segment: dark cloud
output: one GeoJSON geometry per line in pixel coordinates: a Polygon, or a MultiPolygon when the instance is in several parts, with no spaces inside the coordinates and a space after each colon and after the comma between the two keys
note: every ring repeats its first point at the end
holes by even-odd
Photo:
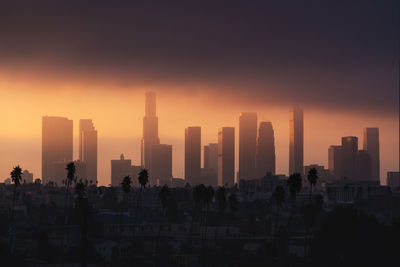
{"type": "Polygon", "coordinates": [[[202,1],[197,2],[191,1],[27,1],[0,3],[0,59],[1,65],[16,61],[20,64],[39,65],[50,71],[68,71],[76,74],[109,75],[111,80],[124,80],[130,83],[147,83],[184,85],[187,89],[192,84],[207,84],[214,90],[245,96],[252,100],[261,101],[266,98],[280,102],[297,102],[319,106],[336,105],[343,109],[369,109],[391,113],[398,103],[399,2],[395,0],[331,1],[202,1]]]}

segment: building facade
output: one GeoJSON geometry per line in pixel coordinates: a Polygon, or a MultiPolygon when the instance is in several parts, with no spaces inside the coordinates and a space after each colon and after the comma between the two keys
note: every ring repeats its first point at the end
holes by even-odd
{"type": "Polygon", "coordinates": [[[235,127],[221,127],[218,133],[218,186],[225,186],[229,187],[234,185],[235,181],[234,173],[235,173],[235,127]]]}
{"type": "Polygon", "coordinates": [[[303,168],[304,164],[303,160],[304,152],[304,116],[302,108],[295,107],[290,111],[289,126],[289,169],[289,175],[294,173],[298,173],[303,174],[303,168]]]}
{"type": "Polygon", "coordinates": [[[79,123],[79,160],[85,164],[86,170],[86,175],[85,179],[89,181],[97,182],[97,176],[98,142],[98,135],[97,131],[94,127],[93,123],[91,119],[81,119],[79,123]]]}
{"type": "Polygon", "coordinates": [[[260,122],[257,140],[256,157],[256,174],[257,178],[261,178],[268,173],[275,175],[276,158],[275,157],[275,148],[274,131],[271,122],[260,122]]]}
{"type": "Polygon", "coordinates": [[[256,153],[257,131],[257,113],[253,112],[241,112],[239,119],[239,167],[238,180],[243,179],[247,180],[255,178],[255,169],[256,165],[255,161],[256,153]]]}

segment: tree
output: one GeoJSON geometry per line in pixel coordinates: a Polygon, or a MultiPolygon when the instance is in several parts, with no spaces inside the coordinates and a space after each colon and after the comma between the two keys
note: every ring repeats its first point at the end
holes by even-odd
{"type": "MultiPolygon", "coordinates": [[[[221,219],[223,213],[226,208],[227,203],[226,198],[226,191],[225,187],[218,187],[218,189],[216,191],[215,196],[218,208],[218,218],[219,224],[220,226],[222,217],[221,219]]],[[[216,226],[214,240],[214,247],[216,247],[216,242],[218,234],[218,226],[216,226]]]]}
{"type": "Polygon", "coordinates": [[[88,247],[89,240],[88,242],[88,227],[89,204],[88,199],[86,195],[86,185],[81,181],[80,181],[76,184],[75,188],[75,192],[77,196],[76,201],[76,208],[77,208],[80,220],[81,232],[81,265],[82,267],[86,267],[87,265],[88,247]]]}
{"type": "Polygon", "coordinates": [[[124,199],[125,204],[128,208],[129,211],[128,202],[128,196],[131,190],[131,177],[129,176],[125,176],[123,179],[122,183],[121,181],[121,186],[124,193],[124,199]]]}
{"type": "Polygon", "coordinates": [[[237,197],[235,193],[233,193],[229,195],[228,200],[229,208],[231,212],[235,212],[238,208],[238,202],[237,197]]]}
{"type": "Polygon", "coordinates": [[[135,237],[135,233],[139,207],[140,200],[143,189],[145,188],[147,184],[149,179],[149,175],[147,169],[143,169],[139,172],[138,176],[138,180],[140,187],[139,194],[137,198],[135,213],[133,228],[133,240],[135,237]]]}
{"type": "Polygon", "coordinates": [[[282,185],[278,185],[275,189],[272,195],[272,198],[275,202],[277,210],[276,211],[276,223],[275,232],[277,232],[279,224],[279,220],[280,210],[285,199],[285,191],[282,185]]]}
{"type": "Polygon", "coordinates": [[[75,176],[76,172],[75,163],[73,162],[69,162],[66,167],[67,173],[67,178],[64,182],[66,187],[66,193],[64,207],[64,222],[66,226],[68,223],[68,218],[67,213],[69,197],[69,189],[72,184],[72,183],[76,181],[76,177],[75,176]]]}
{"type": "Polygon", "coordinates": [[[309,171],[308,176],[307,174],[307,179],[309,183],[310,187],[309,202],[311,202],[312,190],[314,185],[315,186],[317,184],[318,178],[318,173],[316,169],[315,168],[311,168],[309,171]]]}
{"type": "Polygon", "coordinates": [[[162,220],[161,220],[158,233],[155,246],[154,249],[154,255],[155,257],[157,253],[158,245],[161,233],[163,227],[164,219],[166,215],[166,209],[170,200],[172,195],[170,190],[167,185],[164,185],[161,189],[158,195],[158,199],[160,200],[162,211],[162,220]]]}
{"type": "Polygon", "coordinates": [[[17,190],[21,183],[22,177],[22,170],[20,166],[19,165],[15,167],[14,167],[12,171],[10,173],[11,179],[14,184],[13,194],[13,198],[11,216],[11,225],[13,225],[14,221],[14,213],[17,191],[17,190]]]}
{"type": "Polygon", "coordinates": [[[209,206],[214,196],[214,190],[212,186],[208,186],[208,187],[204,189],[203,198],[204,203],[206,207],[205,217],[204,222],[205,220],[205,228],[202,242],[203,256],[203,266],[204,266],[206,262],[205,245],[207,239],[207,235],[208,221],[207,223],[208,217],[209,206]]]}
{"type": "Polygon", "coordinates": [[[301,191],[302,185],[302,179],[301,174],[297,173],[295,173],[291,175],[287,181],[287,187],[288,187],[292,202],[291,212],[290,213],[290,217],[288,221],[288,228],[290,234],[290,232],[291,224],[293,215],[296,213],[296,204],[297,194],[301,191]]]}

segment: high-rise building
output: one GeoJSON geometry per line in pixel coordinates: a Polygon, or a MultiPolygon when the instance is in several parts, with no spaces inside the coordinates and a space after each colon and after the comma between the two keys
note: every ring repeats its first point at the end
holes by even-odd
{"type": "Polygon", "coordinates": [[[343,161],[343,146],[333,145],[329,147],[328,152],[328,166],[329,170],[333,176],[337,179],[338,179],[342,178],[344,174],[343,169],[344,162],[343,161]]]}
{"type": "Polygon", "coordinates": [[[209,143],[208,145],[204,146],[204,168],[202,168],[201,172],[201,176],[202,182],[206,185],[217,186],[218,184],[218,144],[216,143],[209,143]]]}
{"type": "Polygon", "coordinates": [[[162,144],[156,144],[152,146],[151,170],[153,171],[150,174],[151,185],[157,185],[161,186],[166,185],[171,186],[172,180],[172,145],[162,144]]]}
{"type": "Polygon", "coordinates": [[[201,127],[189,127],[185,129],[185,178],[186,182],[193,186],[193,185],[197,185],[202,183],[201,178],[201,127]]]}
{"type": "Polygon", "coordinates": [[[60,187],[67,176],[63,175],[57,175],[55,171],[55,163],[63,163],[65,168],[68,163],[72,161],[73,157],[73,121],[66,118],[59,117],[46,116],[42,118],[42,182],[45,184],[51,181],[57,183],[60,187]]]}
{"type": "Polygon", "coordinates": [[[218,169],[218,143],[209,143],[208,145],[204,146],[204,168],[207,169],[211,169],[215,170],[216,173],[218,169]]]}
{"type": "Polygon", "coordinates": [[[255,169],[256,165],[255,161],[256,153],[257,131],[257,113],[251,112],[241,112],[239,119],[239,169],[238,178],[239,180],[243,179],[247,180],[255,178],[255,169]]]}
{"type": "Polygon", "coordinates": [[[303,164],[304,146],[303,144],[304,136],[303,119],[304,121],[303,111],[301,108],[295,107],[290,111],[289,128],[290,132],[289,137],[290,138],[289,143],[289,174],[298,173],[303,174],[303,164]]]}
{"type": "Polygon", "coordinates": [[[94,127],[93,123],[91,119],[81,119],[79,125],[79,160],[85,165],[86,169],[85,173],[86,177],[84,177],[86,180],[91,181],[96,184],[97,180],[97,160],[98,136],[97,131],[94,127]]]}
{"type": "Polygon", "coordinates": [[[369,153],[365,150],[359,150],[357,154],[356,165],[356,179],[361,181],[368,181],[372,180],[371,177],[371,157],[369,153]]]}
{"type": "Polygon", "coordinates": [[[255,178],[260,178],[264,176],[268,173],[275,175],[275,167],[276,165],[275,152],[274,131],[271,122],[260,122],[257,140],[256,157],[256,173],[257,177],[255,178]]]}
{"type": "Polygon", "coordinates": [[[158,118],[156,115],[156,92],[146,92],[145,112],[145,116],[143,120],[143,135],[141,147],[141,163],[142,167],[147,168],[151,174],[150,166],[151,168],[151,157],[152,145],[160,143],[158,132],[158,118]]]}
{"type": "Polygon", "coordinates": [[[379,128],[374,127],[376,128],[365,128],[364,131],[364,138],[363,149],[367,151],[367,152],[370,156],[371,160],[371,179],[375,181],[380,181],[380,171],[379,138],[379,128]]]}
{"type": "Polygon", "coordinates": [[[234,180],[235,166],[235,127],[221,127],[218,133],[218,186],[233,186],[235,182],[234,180]]]}
{"type": "MultiPolygon", "coordinates": [[[[111,160],[111,184],[112,186],[117,187],[121,186],[121,184],[125,176],[131,176],[132,174],[131,160],[129,159],[125,159],[124,154],[121,154],[119,160],[111,160]]],[[[133,178],[135,177],[130,177],[133,178]]]]}
{"type": "Polygon", "coordinates": [[[348,136],[346,137],[342,137],[343,157],[343,176],[350,179],[356,179],[356,167],[357,163],[358,145],[358,138],[354,136],[348,136]]]}

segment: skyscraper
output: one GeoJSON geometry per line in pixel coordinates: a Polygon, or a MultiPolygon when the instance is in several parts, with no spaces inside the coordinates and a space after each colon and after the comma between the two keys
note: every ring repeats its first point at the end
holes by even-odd
{"type": "Polygon", "coordinates": [[[151,166],[151,155],[152,145],[161,143],[158,136],[158,118],[156,115],[156,96],[155,92],[146,92],[145,112],[145,116],[143,120],[143,134],[141,152],[141,165],[147,169],[151,172],[150,168],[151,166]]]}
{"type": "Polygon", "coordinates": [[[303,148],[303,139],[304,134],[303,123],[303,111],[301,108],[295,107],[290,112],[289,128],[290,132],[289,136],[290,140],[289,145],[289,174],[298,173],[303,174],[303,153],[304,155],[303,148]]]}
{"type": "Polygon", "coordinates": [[[358,146],[358,138],[354,136],[348,136],[346,137],[342,137],[343,157],[343,176],[350,179],[356,179],[356,166],[357,162],[358,146]]]}
{"type": "Polygon", "coordinates": [[[152,146],[151,170],[150,177],[151,185],[157,185],[161,186],[166,185],[171,186],[172,180],[172,145],[162,144],[156,144],[152,146]]]}
{"type": "Polygon", "coordinates": [[[372,180],[371,177],[371,157],[367,151],[365,150],[359,150],[357,154],[356,163],[356,178],[357,180],[368,181],[372,180]]]}
{"type": "Polygon", "coordinates": [[[201,177],[201,127],[189,127],[185,129],[185,178],[186,182],[192,185],[196,185],[202,183],[200,179],[201,177]]]}
{"type": "Polygon", "coordinates": [[[91,119],[81,119],[79,125],[79,158],[81,162],[83,162],[86,168],[86,175],[85,179],[89,181],[93,181],[95,184],[97,180],[97,144],[98,136],[97,131],[94,127],[93,123],[91,119]]]}
{"type": "Polygon", "coordinates": [[[257,134],[257,114],[253,112],[241,112],[239,119],[239,180],[242,179],[246,180],[255,178],[255,171],[256,163],[255,165],[257,134]]]}
{"type": "Polygon", "coordinates": [[[257,140],[256,159],[256,172],[257,178],[261,178],[268,172],[275,176],[275,168],[276,164],[275,155],[274,132],[271,122],[261,122],[259,128],[257,140]]]}
{"type": "Polygon", "coordinates": [[[365,128],[364,131],[364,138],[363,149],[367,151],[367,152],[370,156],[371,160],[371,179],[375,181],[380,181],[380,157],[379,152],[380,154],[379,143],[379,128],[365,128]]]}
{"type": "Polygon", "coordinates": [[[342,178],[344,174],[343,171],[343,163],[344,165],[343,158],[343,146],[333,145],[329,147],[328,152],[328,166],[329,170],[333,176],[337,179],[338,179],[342,178]]]}
{"type": "Polygon", "coordinates": [[[204,168],[209,169],[213,169],[216,173],[218,169],[218,143],[209,143],[208,145],[204,146],[204,168]]]}
{"type": "Polygon", "coordinates": [[[221,127],[218,133],[218,186],[234,186],[235,161],[235,127],[221,127]]]}
{"type": "Polygon", "coordinates": [[[73,155],[73,121],[66,118],[60,117],[46,116],[42,118],[42,182],[45,184],[51,181],[56,183],[60,186],[62,185],[62,181],[67,178],[63,175],[56,178],[55,167],[55,163],[62,163],[66,167],[67,164],[72,161],[73,155]]]}

